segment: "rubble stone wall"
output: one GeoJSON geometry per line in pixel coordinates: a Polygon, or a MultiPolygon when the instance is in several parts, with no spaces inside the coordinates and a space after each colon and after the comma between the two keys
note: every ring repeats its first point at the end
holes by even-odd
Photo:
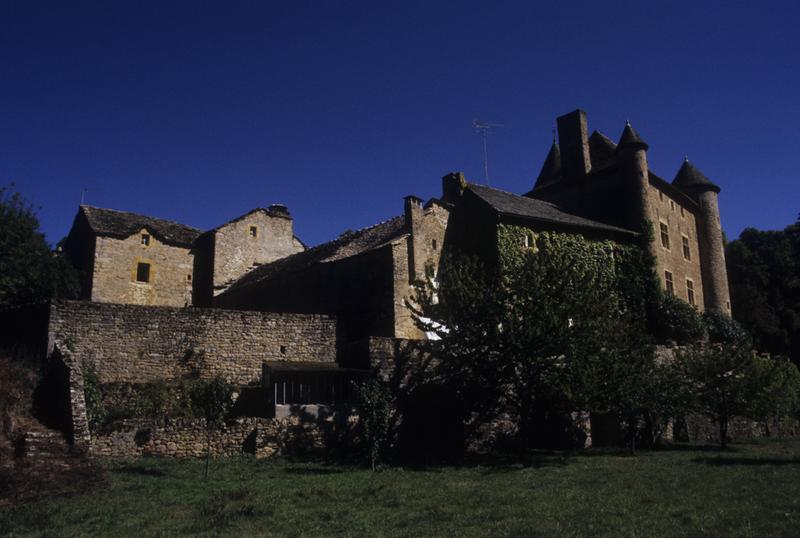
{"type": "Polygon", "coordinates": [[[262,361],[270,360],[334,362],[336,358],[336,319],[329,316],[212,309],[159,307],[68,301],[52,303],[48,331],[48,349],[66,352],[79,361],[82,366],[93,369],[101,383],[120,382],[142,383],[180,378],[190,373],[205,379],[220,376],[233,383],[246,384],[260,379],[262,361]]]}

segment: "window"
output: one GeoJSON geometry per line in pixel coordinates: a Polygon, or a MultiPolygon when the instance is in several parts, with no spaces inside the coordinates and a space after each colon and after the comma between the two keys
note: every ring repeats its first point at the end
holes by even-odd
{"type": "Polygon", "coordinates": [[[667,223],[660,222],[660,234],[662,247],[668,249],[670,248],[669,231],[667,223]]]}
{"type": "Polygon", "coordinates": [[[673,200],[670,200],[670,206],[672,211],[675,211],[675,204],[673,200]]]}
{"type": "Polygon", "coordinates": [[[681,205],[680,210],[681,217],[685,217],[685,211],[683,207],[681,205]]]}
{"type": "Polygon", "coordinates": [[[689,260],[691,260],[691,252],[689,244],[689,238],[683,234],[682,239],[682,245],[683,255],[684,259],[689,260]]]}
{"type": "Polygon", "coordinates": [[[663,193],[664,192],[659,191],[659,197],[660,201],[663,201],[664,200],[663,193]]]}
{"type": "Polygon", "coordinates": [[[141,282],[150,282],[150,263],[141,263],[140,261],[137,265],[136,281],[141,282]]]}
{"type": "Polygon", "coordinates": [[[435,239],[433,239],[431,245],[433,250],[437,250],[437,240],[435,239]]]}
{"type": "Polygon", "coordinates": [[[192,276],[193,275],[189,274],[187,276],[187,281],[190,282],[191,282],[192,278],[192,276]]]}
{"type": "Polygon", "coordinates": [[[254,238],[257,237],[258,231],[256,226],[250,226],[249,231],[249,236],[254,238]]]}
{"type": "Polygon", "coordinates": [[[674,294],[674,289],[673,276],[671,272],[669,271],[665,271],[665,283],[667,292],[671,294],[674,294]]]}
{"type": "Polygon", "coordinates": [[[145,246],[149,246],[150,242],[150,235],[148,234],[142,234],[141,237],[141,244],[145,246]]]}
{"type": "Polygon", "coordinates": [[[693,281],[689,279],[686,280],[687,294],[687,298],[690,305],[695,306],[695,296],[693,284],[693,281]]]}
{"type": "Polygon", "coordinates": [[[526,232],[524,239],[524,247],[527,248],[535,248],[535,237],[533,233],[531,232],[526,232]]]}

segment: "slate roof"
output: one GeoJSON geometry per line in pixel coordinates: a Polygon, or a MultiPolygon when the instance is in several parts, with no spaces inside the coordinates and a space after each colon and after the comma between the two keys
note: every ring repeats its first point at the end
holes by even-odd
{"type": "Polygon", "coordinates": [[[675,186],[681,188],[688,188],[694,190],[713,190],[719,194],[721,188],[715,184],[686,159],[685,159],[675,178],[672,183],[675,186]]]}
{"type": "Polygon", "coordinates": [[[403,216],[398,216],[391,219],[372,226],[355,231],[348,231],[331,241],[258,267],[250,271],[234,281],[226,291],[235,289],[278,276],[277,275],[300,271],[316,264],[332,262],[367,252],[379,248],[408,233],[403,216]]]}
{"type": "Polygon", "coordinates": [[[91,229],[98,235],[125,238],[145,228],[161,241],[182,246],[190,247],[197,237],[201,235],[201,230],[175,222],[127,212],[84,205],[80,205],[80,211],[84,214],[91,229]]]}
{"type": "Polygon", "coordinates": [[[558,143],[554,141],[552,145],[536,181],[534,188],[540,188],[556,182],[561,178],[561,160],[560,149],[558,143]]]}
{"type": "Polygon", "coordinates": [[[552,203],[537,199],[525,197],[508,192],[481,185],[468,184],[467,189],[484,201],[494,210],[503,215],[581,228],[598,230],[634,236],[638,234],[630,230],[598,222],[565,212],[556,205],[552,203]]]}
{"type": "Polygon", "coordinates": [[[608,167],[616,162],[616,156],[615,152],[617,145],[610,139],[598,131],[594,131],[589,138],[590,158],[593,171],[608,167]]]}
{"type": "Polygon", "coordinates": [[[630,122],[626,122],[626,124],[617,147],[622,148],[630,147],[638,149],[639,148],[647,150],[649,146],[645,143],[635,130],[631,126],[630,122]]]}

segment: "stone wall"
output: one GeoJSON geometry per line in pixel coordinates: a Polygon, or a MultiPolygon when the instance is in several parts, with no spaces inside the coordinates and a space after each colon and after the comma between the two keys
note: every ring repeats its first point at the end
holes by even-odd
{"type": "Polygon", "coordinates": [[[68,301],[52,303],[48,332],[49,349],[67,353],[83,367],[93,367],[101,383],[118,382],[140,383],[179,378],[188,374],[208,378],[219,375],[234,383],[243,384],[260,380],[262,361],[272,360],[334,362],[336,358],[336,320],[329,316],[267,313],[212,309],[159,307],[68,301]]]}
{"type": "MultiPolygon", "coordinates": [[[[212,429],[210,436],[210,455],[217,457],[251,454],[259,459],[284,454],[311,453],[348,448],[356,442],[357,415],[342,416],[330,415],[314,420],[293,417],[282,419],[275,419],[248,417],[230,420],[219,429],[212,429]]],[[[115,431],[94,433],[91,442],[91,453],[96,456],[119,457],[135,457],[150,455],[190,458],[205,457],[209,439],[204,419],[170,419],[161,421],[125,420],[115,431]]]]}
{"type": "Polygon", "coordinates": [[[293,236],[293,221],[288,214],[278,214],[262,209],[251,212],[240,218],[221,226],[214,231],[213,282],[214,294],[220,293],[233,281],[255,266],[268,263],[303,250],[303,245],[293,236]]]}
{"type": "Polygon", "coordinates": [[[656,269],[663,288],[666,289],[665,270],[673,274],[674,294],[688,303],[688,290],[687,279],[693,281],[694,291],[694,304],[702,311],[704,307],[704,289],[701,268],[700,243],[698,235],[696,208],[691,208],[677,197],[651,183],[646,191],[646,213],[653,226],[653,241],[652,250],[656,259],[656,269]],[[660,228],[661,223],[667,224],[669,232],[669,248],[662,247],[660,228]],[[683,245],[683,237],[688,238],[690,259],[684,258],[683,245]]]}
{"type": "Polygon", "coordinates": [[[91,300],[97,302],[151,305],[184,306],[192,304],[193,253],[188,248],[164,243],[144,228],[138,232],[124,239],[109,237],[97,237],[95,246],[91,300]],[[149,282],[137,282],[137,267],[140,262],[150,264],[149,282]],[[147,244],[142,240],[142,235],[148,235],[147,244]]]}

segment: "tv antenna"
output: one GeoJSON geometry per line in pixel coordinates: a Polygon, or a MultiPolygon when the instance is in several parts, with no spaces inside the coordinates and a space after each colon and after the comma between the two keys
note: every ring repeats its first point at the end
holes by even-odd
{"type": "Polygon", "coordinates": [[[480,119],[474,118],[471,126],[480,134],[482,140],[484,161],[483,164],[485,181],[487,186],[489,185],[488,157],[487,140],[489,131],[496,128],[505,126],[503,124],[491,123],[479,120],[480,119]]]}

